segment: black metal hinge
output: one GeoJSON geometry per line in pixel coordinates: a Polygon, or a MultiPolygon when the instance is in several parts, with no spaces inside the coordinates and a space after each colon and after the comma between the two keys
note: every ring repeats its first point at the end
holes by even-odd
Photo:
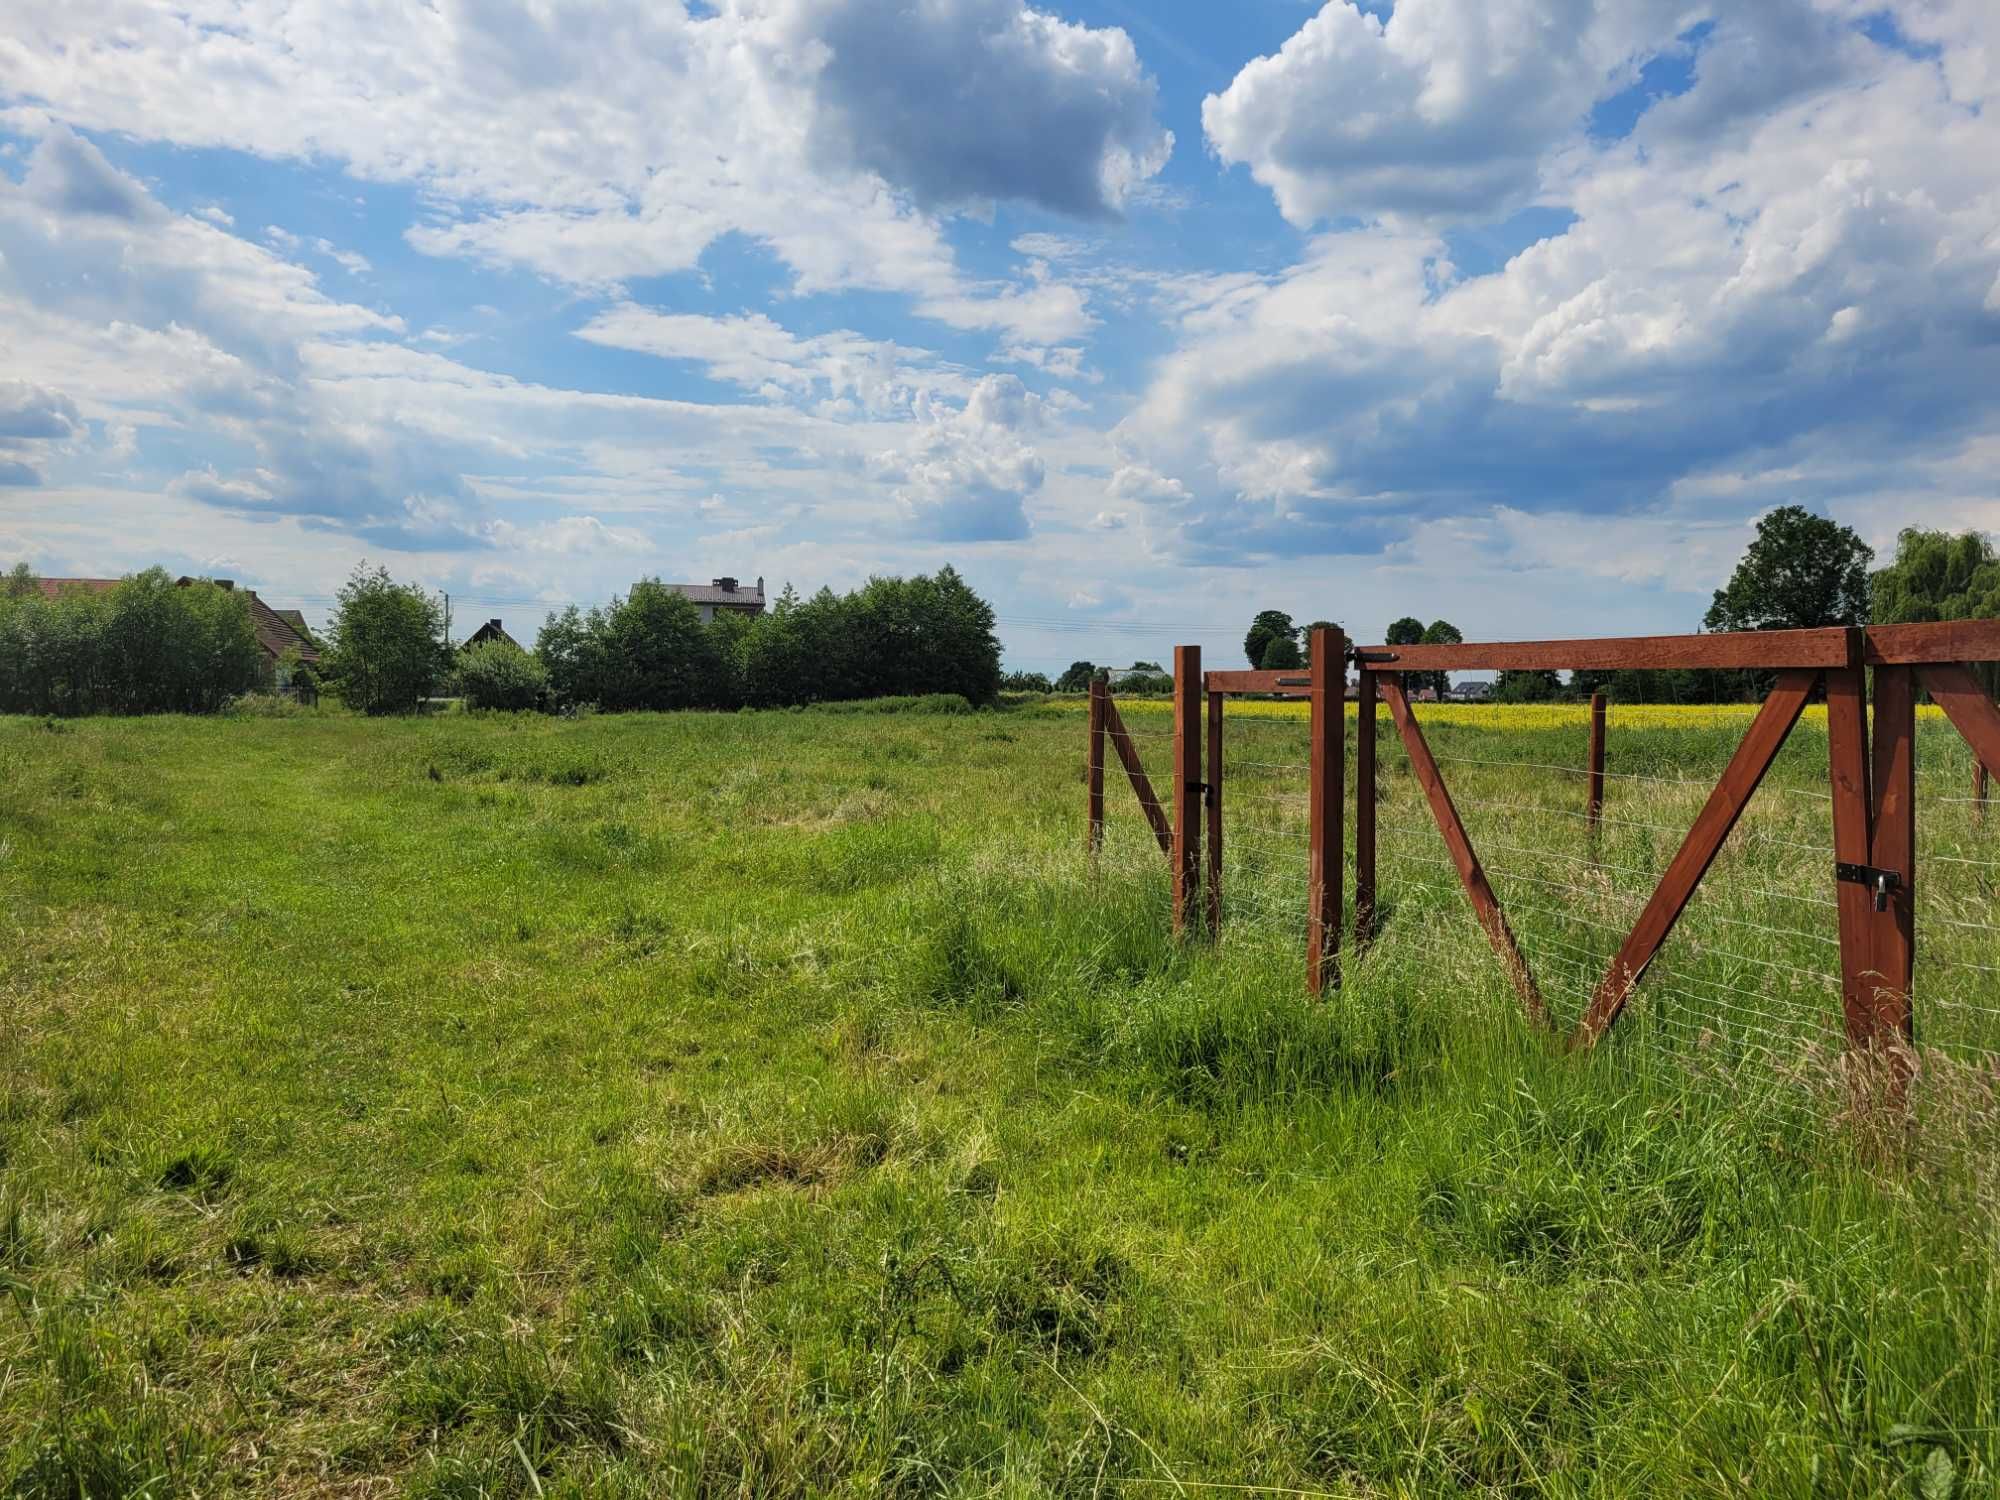
{"type": "Polygon", "coordinates": [[[1856,863],[1838,862],[1835,867],[1836,881],[1861,884],[1869,887],[1873,891],[1875,911],[1886,911],[1890,894],[1903,888],[1905,882],[1899,872],[1856,863]]]}

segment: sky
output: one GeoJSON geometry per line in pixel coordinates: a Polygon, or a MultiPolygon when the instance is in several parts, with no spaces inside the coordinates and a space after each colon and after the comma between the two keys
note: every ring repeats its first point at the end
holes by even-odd
{"type": "Polygon", "coordinates": [[[952,564],[993,603],[1009,668],[1164,659],[1181,642],[1233,666],[1252,615],[1273,607],[1376,641],[1393,617],[1450,618],[1470,640],[1691,631],[1767,509],[1794,502],[1837,517],[1885,552],[1904,525],[2000,528],[2000,44],[1992,0],[1364,0],[1063,0],[1053,9],[995,0],[11,0],[0,40],[0,559],[52,576],[112,576],[149,565],[235,579],[319,622],[359,562],[450,594],[456,636],[495,616],[526,641],[550,610],[605,601],[641,577],[758,579],[806,592],[952,564]]]}

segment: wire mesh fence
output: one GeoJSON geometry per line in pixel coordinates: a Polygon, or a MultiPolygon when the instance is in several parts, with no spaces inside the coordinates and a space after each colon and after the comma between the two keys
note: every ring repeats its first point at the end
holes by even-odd
{"type": "MultiPolygon", "coordinates": [[[[1558,1033],[1575,1027],[1755,715],[1754,705],[1611,708],[1602,811],[1589,811],[1588,708],[1411,705],[1558,1033]]],[[[1627,1044],[1714,1061],[1840,1051],[1845,1033],[1825,708],[1809,707],[1639,984],[1614,1035],[1627,1044]]],[[[2000,818],[1976,795],[1972,752],[1939,714],[1923,711],[1918,734],[1917,957],[1913,987],[1917,1055],[2000,1076],[2000,818]]],[[[1305,703],[1229,699],[1225,708],[1220,788],[1222,944],[1298,942],[1307,922],[1309,710],[1305,703]]],[[[1386,713],[1377,721],[1377,941],[1470,919],[1471,911],[1444,838],[1386,713]]],[[[1161,704],[1128,706],[1124,719],[1163,805],[1172,772],[1171,712],[1161,704]]],[[[1106,821],[1106,856],[1164,861],[1135,799],[1106,821]]]]}

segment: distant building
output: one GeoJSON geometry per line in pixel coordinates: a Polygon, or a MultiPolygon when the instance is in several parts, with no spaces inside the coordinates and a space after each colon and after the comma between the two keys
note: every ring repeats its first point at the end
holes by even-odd
{"type": "Polygon", "coordinates": [[[463,643],[460,649],[467,649],[495,641],[500,641],[519,649],[524,649],[504,630],[501,619],[495,618],[484,623],[463,643]]]}
{"type": "Polygon", "coordinates": [[[1454,701],[1469,702],[1482,702],[1491,700],[1493,686],[1491,682],[1480,680],[1458,682],[1451,689],[1450,696],[1454,701]]]}
{"type": "MultiPolygon", "coordinates": [[[[303,628],[303,616],[296,611],[275,612],[252,589],[238,589],[230,579],[203,580],[184,576],[176,581],[180,587],[207,580],[244,597],[263,658],[264,672],[269,683],[280,691],[290,690],[290,667],[283,659],[290,653],[300,662],[317,668],[321,655],[320,648],[303,628]],[[286,618],[295,615],[300,622],[296,627],[286,618]]],[[[37,581],[46,597],[55,598],[65,591],[81,589],[93,592],[108,592],[122,580],[98,578],[42,578],[37,581]]]]}
{"type": "Polygon", "coordinates": [[[759,576],[753,589],[742,587],[735,577],[714,578],[709,584],[671,584],[665,585],[697,605],[703,623],[711,622],[718,612],[754,617],[765,611],[764,579],[759,576]]]}

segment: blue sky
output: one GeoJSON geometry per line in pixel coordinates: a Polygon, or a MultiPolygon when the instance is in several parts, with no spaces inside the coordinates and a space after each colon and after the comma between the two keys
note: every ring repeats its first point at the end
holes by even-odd
{"type": "Polygon", "coordinates": [[[1232,661],[1258,608],[1336,619],[1366,638],[1407,612],[1486,638],[1692,629],[1765,509],[1797,501],[1842,518],[1885,550],[1903,525],[2000,527],[2000,131],[1987,104],[2000,79],[2000,10],[1983,0],[1765,0],[1753,7],[1660,0],[1403,0],[1398,4],[1083,0],[1043,10],[1011,0],[447,0],[407,7],[297,0],[20,0],[0,45],[0,557],[52,574],[113,574],[152,563],[235,577],[318,618],[360,559],[451,593],[462,626],[496,615],[526,639],[550,608],[604,600],[641,576],[762,578],[806,590],[952,562],[995,602],[1011,666],[1163,657],[1180,640],[1232,661]]]}

